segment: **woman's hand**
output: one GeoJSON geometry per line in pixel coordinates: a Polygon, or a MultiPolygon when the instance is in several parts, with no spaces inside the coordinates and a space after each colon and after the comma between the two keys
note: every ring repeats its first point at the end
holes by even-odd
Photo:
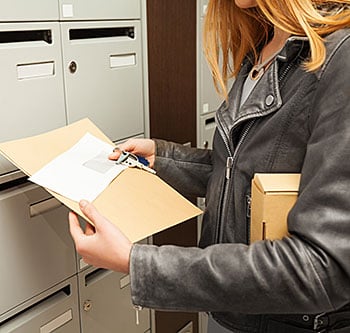
{"type": "Polygon", "coordinates": [[[94,226],[89,223],[86,224],[85,233],[81,228],[76,214],[72,212],[69,213],[70,232],[75,243],[77,252],[80,254],[85,262],[96,267],[105,268],[124,273],[129,273],[129,258],[132,244],[120,230],[108,220],[101,215],[92,204],[84,200],[82,200],[79,204],[82,211],[86,217],[87,217],[93,222],[94,226]]]}
{"type": "Polygon", "coordinates": [[[130,139],[125,142],[117,146],[117,148],[113,153],[109,155],[109,158],[113,160],[117,160],[119,158],[121,151],[124,151],[132,153],[141,156],[145,158],[149,161],[151,169],[154,165],[155,155],[155,143],[153,140],[149,139],[130,139]]]}

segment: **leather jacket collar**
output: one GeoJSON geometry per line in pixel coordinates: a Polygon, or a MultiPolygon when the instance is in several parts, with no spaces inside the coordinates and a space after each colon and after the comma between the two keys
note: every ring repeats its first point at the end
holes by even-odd
{"type": "Polygon", "coordinates": [[[252,66],[249,55],[242,64],[242,68],[233,85],[229,94],[228,103],[224,101],[217,112],[216,117],[218,128],[223,138],[226,138],[231,151],[234,149],[229,142],[230,132],[240,124],[245,121],[254,118],[265,116],[278,110],[282,104],[282,100],[280,90],[280,86],[281,78],[285,75],[278,70],[283,67],[282,63],[290,63],[283,71],[288,72],[291,68],[291,64],[294,64],[297,58],[307,49],[308,51],[307,38],[300,36],[291,36],[286,42],[284,47],[266,72],[261,78],[259,84],[259,89],[254,89],[251,93],[246,102],[240,108],[240,103],[242,87],[252,66]]]}

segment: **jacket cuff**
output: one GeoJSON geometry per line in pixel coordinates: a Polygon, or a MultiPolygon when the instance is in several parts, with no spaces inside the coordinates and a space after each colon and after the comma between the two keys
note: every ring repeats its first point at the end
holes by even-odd
{"type": "Polygon", "coordinates": [[[170,149],[169,148],[169,142],[159,139],[153,139],[155,143],[155,159],[153,167],[157,172],[163,168],[164,168],[164,160],[161,158],[165,157],[168,157],[170,149]]]}
{"type": "Polygon", "coordinates": [[[144,270],[144,267],[149,267],[147,252],[147,250],[153,247],[152,245],[133,244],[130,255],[130,272],[131,294],[131,299],[134,306],[146,306],[144,301],[147,294],[149,295],[149,285],[152,289],[153,283],[150,281],[145,281],[143,270],[144,270]]]}
{"type": "Polygon", "coordinates": [[[155,143],[155,153],[156,157],[159,156],[164,156],[167,154],[165,153],[169,151],[169,142],[164,140],[158,139],[153,139],[153,140],[155,143]]]}

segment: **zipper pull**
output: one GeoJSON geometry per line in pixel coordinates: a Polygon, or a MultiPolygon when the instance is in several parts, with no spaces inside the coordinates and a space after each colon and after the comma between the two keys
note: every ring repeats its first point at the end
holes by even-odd
{"type": "Polygon", "coordinates": [[[231,173],[233,165],[233,159],[234,161],[233,157],[229,157],[227,158],[226,167],[226,179],[230,179],[231,177],[231,173]]]}
{"type": "Polygon", "coordinates": [[[246,195],[246,208],[247,206],[246,213],[246,217],[249,218],[251,217],[251,197],[250,195],[246,195]]]}
{"type": "Polygon", "coordinates": [[[139,325],[139,312],[144,308],[140,307],[142,306],[136,305],[134,307],[136,315],[136,325],[139,325]]]}

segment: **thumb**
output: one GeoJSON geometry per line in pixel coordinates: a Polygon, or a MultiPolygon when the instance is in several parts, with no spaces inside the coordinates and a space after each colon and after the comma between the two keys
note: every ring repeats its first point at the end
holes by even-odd
{"type": "Polygon", "coordinates": [[[96,230],[98,227],[104,219],[104,218],[98,211],[93,204],[89,202],[86,200],[81,200],[79,203],[80,208],[84,215],[94,224],[96,230]]]}
{"type": "Polygon", "coordinates": [[[84,234],[80,226],[79,221],[76,214],[72,212],[70,212],[69,215],[69,224],[70,232],[74,241],[77,242],[84,234]]]}
{"type": "Polygon", "coordinates": [[[112,160],[117,160],[120,156],[122,152],[122,148],[121,150],[119,146],[115,147],[117,148],[114,148],[113,152],[110,154],[109,154],[108,158],[112,160]]]}

